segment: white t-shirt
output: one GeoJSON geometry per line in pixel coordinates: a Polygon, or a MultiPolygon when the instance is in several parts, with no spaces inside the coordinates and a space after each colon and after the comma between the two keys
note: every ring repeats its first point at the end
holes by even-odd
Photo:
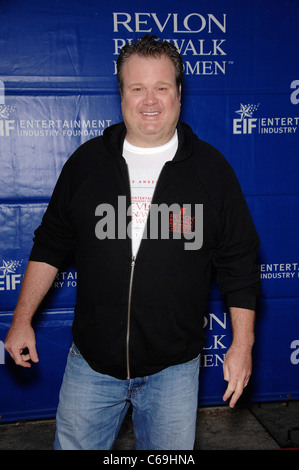
{"type": "Polygon", "coordinates": [[[166,161],[172,160],[177,150],[178,144],[177,131],[173,138],[167,143],[162,146],[151,148],[146,148],[133,146],[125,140],[123,148],[123,155],[127,163],[129,172],[131,191],[132,217],[132,244],[133,256],[137,253],[142,236],[153,194],[158,178],[162,168],[166,161]]]}

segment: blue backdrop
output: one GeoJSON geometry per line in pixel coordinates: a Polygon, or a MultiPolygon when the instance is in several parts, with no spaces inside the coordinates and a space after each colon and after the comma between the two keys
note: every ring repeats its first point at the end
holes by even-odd
{"type": "MultiPolygon", "coordinates": [[[[182,54],[185,68],[182,114],[181,118],[190,124],[199,137],[217,147],[233,166],[241,184],[261,240],[259,266],[263,288],[258,308],[253,376],[246,393],[247,399],[254,401],[299,399],[299,223],[298,219],[299,205],[298,174],[299,96],[298,46],[299,0],[185,0],[143,1],[135,2],[88,0],[77,2],[66,0],[3,0],[0,5],[0,228],[0,413],[2,422],[14,420],[54,416],[67,353],[70,343],[76,285],[76,268],[70,264],[60,271],[35,320],[40,363],[29,370],[16,367],[4,350],[3,343],[10,324],[32,243],[33,231],[38,226],[64,162],[81,143],[102,133],[106,127],[122,120],[115,73],[115,61],[122,45],[148,32],[174,42],[182,54]]],[[[221,403],[225,386],[222,373],[222,363],[231,339],[229,316],[217,288],[213,286],[206,321],[207,344],[202,357],[199,402],[204,405],[221,403]]]]}

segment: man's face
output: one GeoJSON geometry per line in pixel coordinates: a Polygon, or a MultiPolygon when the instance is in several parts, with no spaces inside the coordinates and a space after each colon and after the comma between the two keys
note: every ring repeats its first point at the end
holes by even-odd
{"type": "Polygon", "coordinates": [[[127,131],[126,139],[133,145],[141,147],[153,147],[165,144],[173,137],[180,113],[180,98],[181,90],[178,91],[175,78],[175,68],[171,61],[168,57],[163,55],[157,58],[151,57],[143,57],[133,54],[123,66],[122,75],[123,86],[121,107],[124,121],[127,131]]]}

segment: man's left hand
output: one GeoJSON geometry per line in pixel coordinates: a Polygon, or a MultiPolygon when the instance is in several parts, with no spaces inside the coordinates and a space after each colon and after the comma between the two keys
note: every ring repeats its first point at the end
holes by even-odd
{"type": "Polygon", "coordinates": [[[231,397],[229,405],[232,409],[242,394],[250,379],[252,368],[252,363],[251,348],[243,348],[232,345],[229,349],[226,355],[223,366],[224,380],[228,382],[227,388],[223,396],[223,400],[226,401],[231,397]]]}

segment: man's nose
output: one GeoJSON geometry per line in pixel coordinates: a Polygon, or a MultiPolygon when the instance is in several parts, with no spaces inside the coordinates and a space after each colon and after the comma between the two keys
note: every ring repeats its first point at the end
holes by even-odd
{"type": "Polygon", "coordinates": [[[154,90],[148,89],[145,94],[144,99],[144,103],[150,105],[156,102],[157,100],[154,90]]]}

